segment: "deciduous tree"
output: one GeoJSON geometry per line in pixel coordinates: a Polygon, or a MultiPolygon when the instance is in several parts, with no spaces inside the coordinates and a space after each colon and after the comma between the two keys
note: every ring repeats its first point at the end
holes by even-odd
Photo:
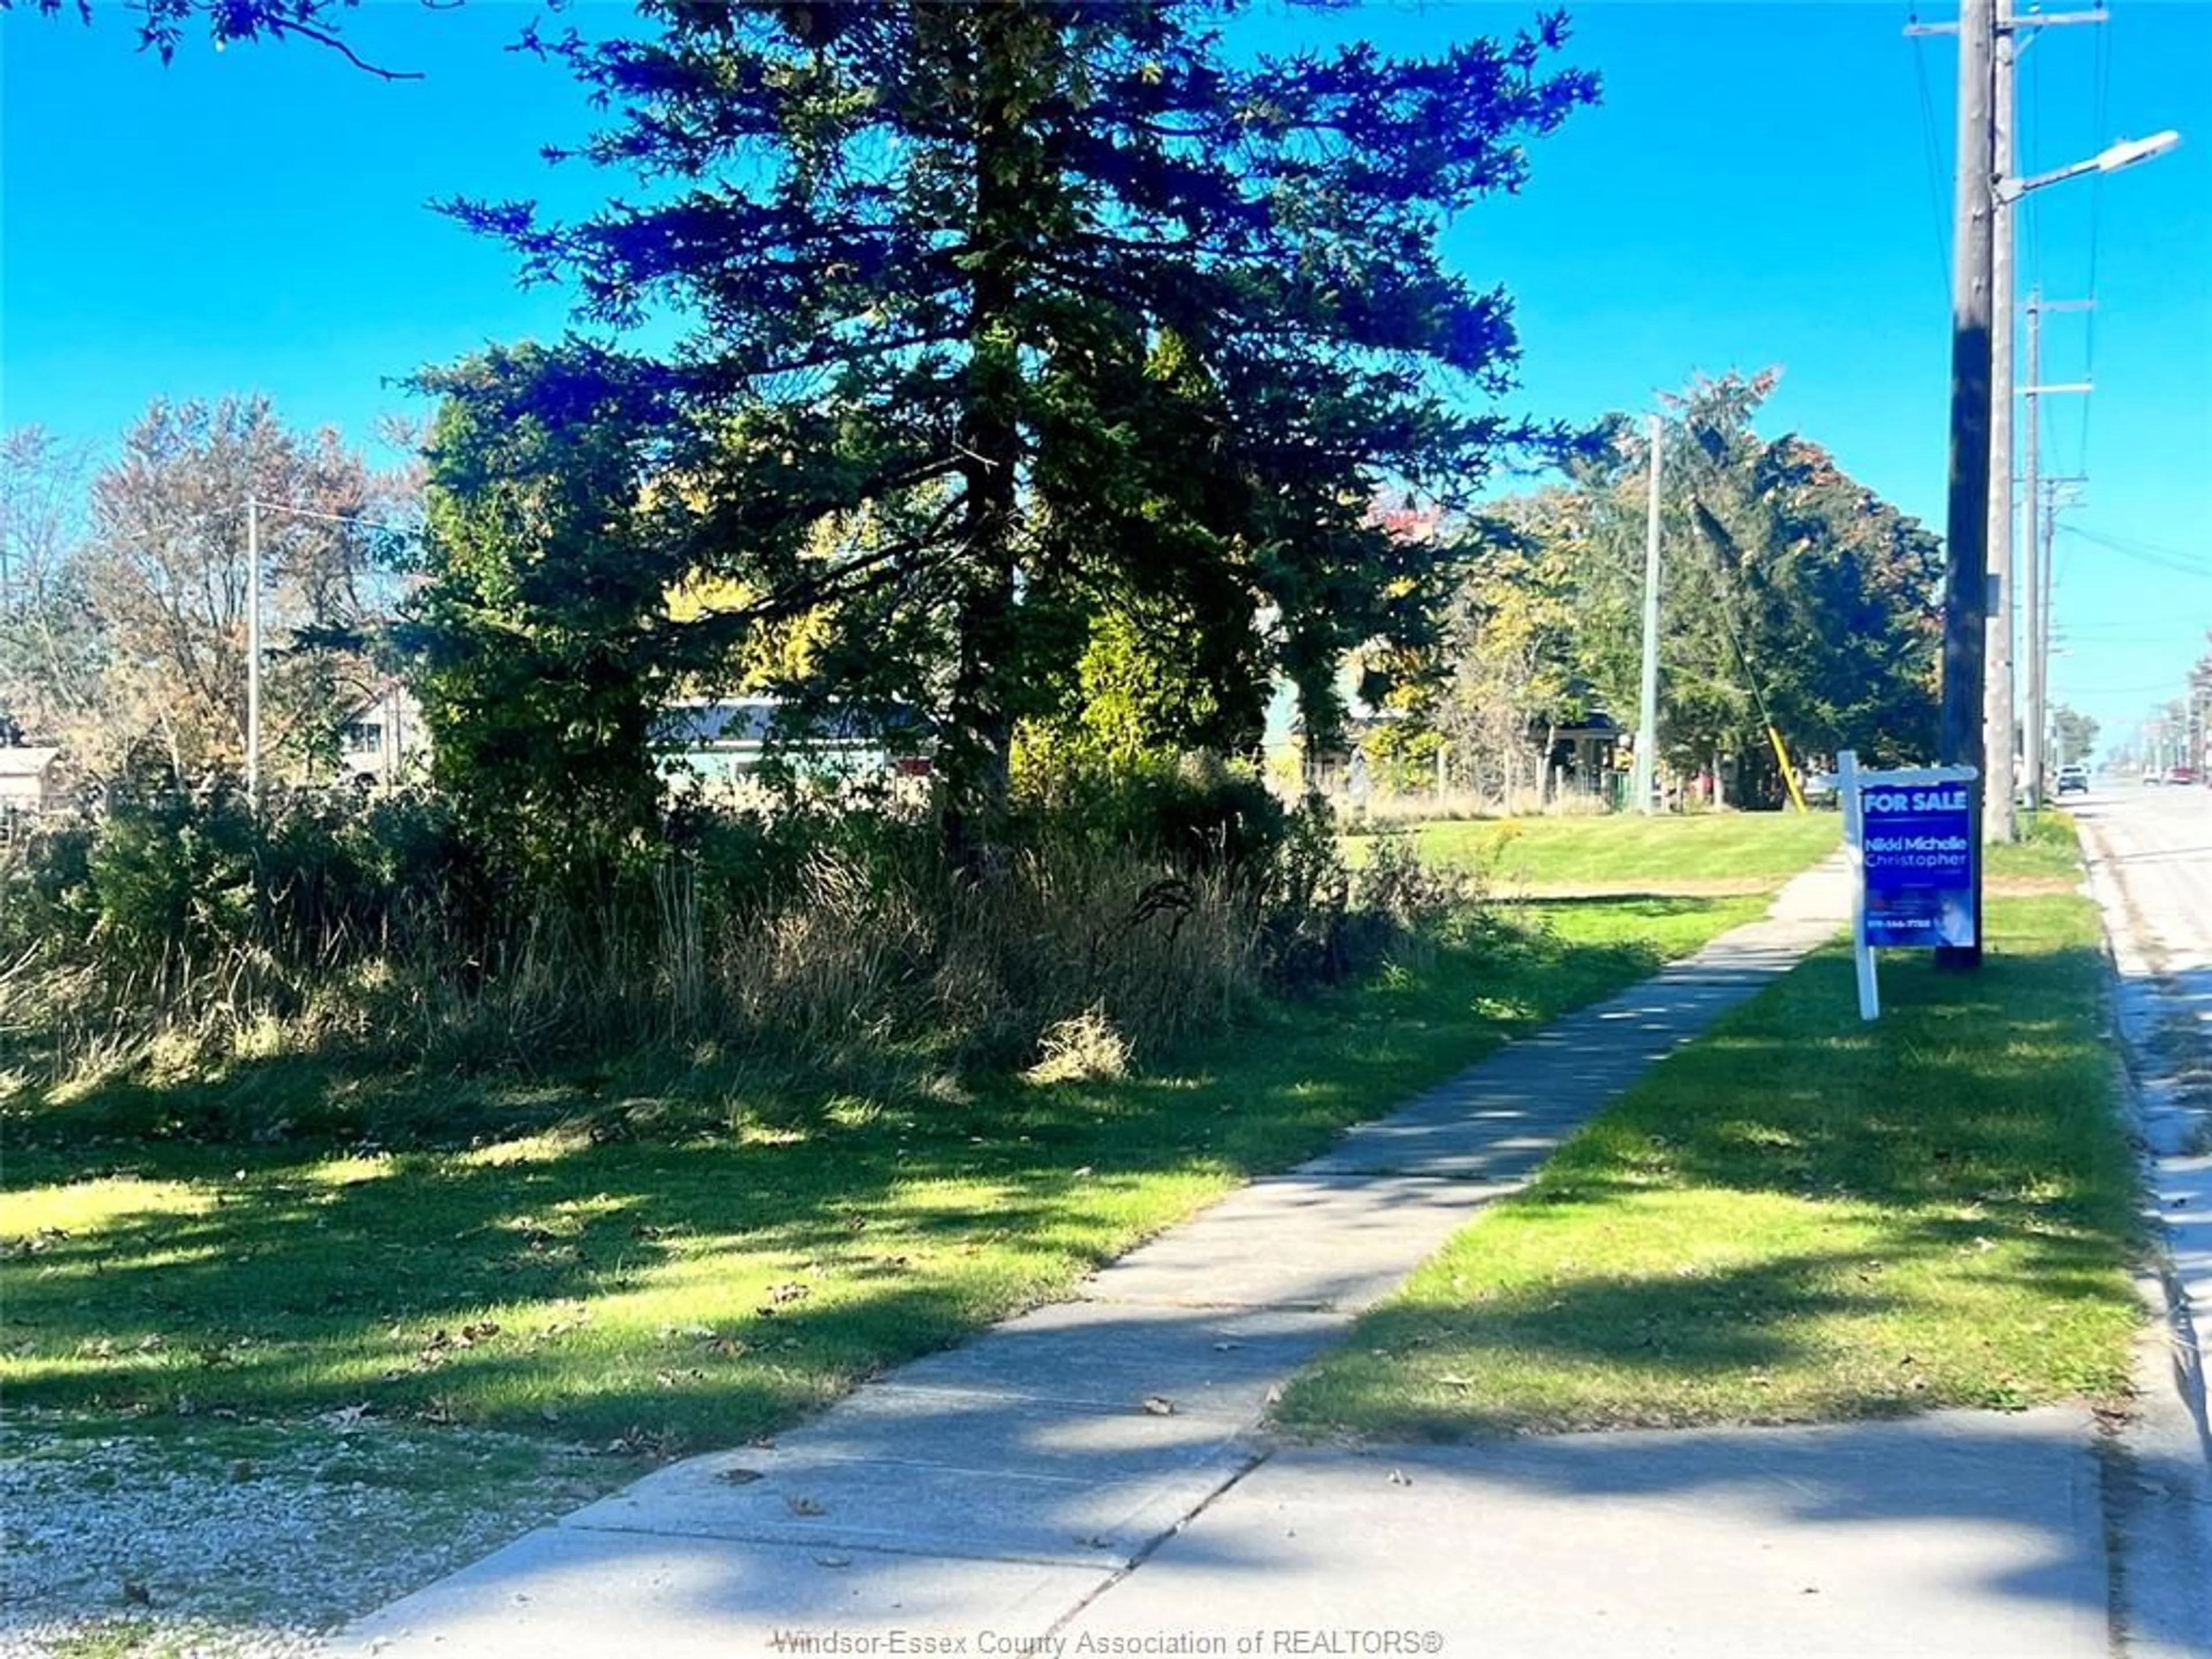
{"type": "Polygon", "coordinates": [[[37,426],[26,426],[0,435],[0,720],[16,740],[54,744],[92,713],[103,658],[82,556],[89,451],[37,426]]]}
{"type": "Polygon", "coordinates": [[[246,501],[261,501],[264,762],[275,770],[313,776],[334,746],[341,723],[369,682],[367,659],[335,641],[360,637],[378,611],[376,524],[386,506],[377,479],[332,429],[303,434],[284,428],[266,398],[225,398],[212,404],[155,402],[123,441],[120,452],[93,480],[82,571],[100,659],[97,708],[74,735],[77,760],[92,770],[108,770],[149,745],[187,779],[235,771],[242,759],[246,722],[250,578],[246,501]]]}

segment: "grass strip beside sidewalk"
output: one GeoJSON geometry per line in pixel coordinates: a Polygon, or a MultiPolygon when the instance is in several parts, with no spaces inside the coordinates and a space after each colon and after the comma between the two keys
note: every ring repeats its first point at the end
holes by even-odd
{"type": "Polygon", "coordinates": [[[15,1409],[144,1416],[144,1425],[343,1413],[501,1427],[662,1452],[736,1443],[787,1424],[876,1371],[1042,1299],[1255,1173],[1285,1166],[1515,1035],[1624,986],[1763,908],[1763,901],[1650,900],[1527,908],[1480,943],[1267,1014],[1169,1073],[1043,1086],[1012,1082],[947,1097],[799,1101],[710,1066],[641,1102],[647,1078],[539,1079],[531,1133],[500,1132],[493,1083],[424,1077],[361,1107],[358,1125],[465,1124],[453,1146],[388,1140],[387,1151],[248,1134],[216,1145],[159,1139],[160,1097],[81,1101],[9,1114],[9,1188],[0,1202],[9,1331],[0,1371],[15,1409]],[[613,1139],[544,1124],[565,1100],[585,1122],[655,1116],[665,1127],[613,1139]]]}
{"type": "Polygon", "coordinates": [[[1528,1188],[1468,1226],[1286,1391],[1279,1420],[1295,1432],[1403,1440],[1621,1426],[1786,1422],[1881,1415],[1942,1406],[2018,1407],[2064,1397],[2124,1395],[2138,1309],[2127,1273],[2138,1240],[2135,1165],[2114,1109],[2097,913],[2087,901],[2069,895],[1991,901],[1990,956],[1977,975],[1937,975],[1924,956],[1886,957],[1881,1023],[1857,1021],[1848,949],[1826,951],[1668,1060],[1563,1148],[1528,1188]]]}
{"type": "MultiPolygon", "coordinates": [[[[1836,813],[1727,812],[1646,817],[1616,816],[1441,822],[1423,824],[1413,832],[1422,857],[1480,870],[1502,884],[1544,888],[1644,886],[1659,892],[1675,884],[1763,878],[1776,884],[1816,862],[1840,844],[1840,816],[1836,813]]],[[[1357,860],[1371,837],[1348,837],[1348,852],[1357,860]]]]}

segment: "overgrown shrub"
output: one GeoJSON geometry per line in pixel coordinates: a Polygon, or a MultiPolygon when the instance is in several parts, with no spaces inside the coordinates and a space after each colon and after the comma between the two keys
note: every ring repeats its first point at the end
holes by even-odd
{"type": "Polygon", "coordinates": [[[397,1062],[530,1069],[577,1057],[708,1044],[833,1068],[905,1060],[943,1070],[1026,1071],[1042,1079],[1140,1063],[1232,1023],[1258,999],[1346,977],[1445,933],[1469,896],[1389,836],[1356,878],[1343,865],[1333,823],[1318,802],[1287,813],[1246,773],[1194,762],[1128,778],[1066,777],[1026,793],[1011,838],[982,868],[950,864],[925,819],[867,804],[744,815],[685,809],[657,837],[610,847],[590,889],[531,890],[427,797],[284,800],[256,817],[234,802],[173,797],[124,803],[97,823],[36,836],[0,885],[0,991],[9,1001],[0,1030],[40,1029],[46,1075],[90,1062],[130,1067],[159,1051],[173,1071],[280,1048],[319,1047],[397,1062]]]}
{"type": "Polygon", "coordinates": [[[1239,871],[1261,866],[1273,856],[1288,832],[1290,817],[1255,769],[1202,753],[1179,757],[1151,756],[1111,763],[1079,755],[1075,759],[1026,755],[1016,781],[1026,812],[1021,832],[1031,840],[1074,840],[1149,854],[1200,867],[1239,871]]]}

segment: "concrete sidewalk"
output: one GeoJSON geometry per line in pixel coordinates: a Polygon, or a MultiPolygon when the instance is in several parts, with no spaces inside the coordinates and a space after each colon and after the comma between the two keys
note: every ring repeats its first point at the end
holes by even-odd
{"type": "MultiPolygon", "coordinates": [[[[676,1464],[356,1625],[351,1644],[397,1656],[815,1652],[1874,1655],[2102,1659],[2112,1651],[2106,1479],[2086,1413],[2064,1409],[1795,1429],[1571,1436],[1446,1449],[1274,1451],[1257,1431],[1273,1388],[1640,1073],[1835,933],[1848,892],[1834,865],[1793,884],[1771,915],[1635,988],[1507,1049],[1288,1175],[1255,1183],[1094,1276],[1077,1300],[1040,1310],[869,1386],[777,1443],[676,1464]]],[[[2192,1652],[2193,1633],[2178,1622],[2144,1632],[2144,1651],[2192,1652]]]]}
{"type": "Polygon", "coordinates": [[[1648,981],[1513,1045],[1286,1176],[1255,1182],[1092,1277],[1075,1300],[1039,1310],[868,1386],[771,1447],[699,1457],[666,1468],[355,1625],[343,1642],[396,1655],[747,1652],[791,1630],[965,1632],[1049,1632],[1112,1587],[1141,1584],[1138,1565],[1267,1456],[1257,1429],[1274,1389],[1495,1196],[1520,1182],[1567,1134],[1654,1062],[1780,975],[1836,931],[1848,896],[1839,864],[1791,883],[1765,921],[1735,930],[1648,981]]]}

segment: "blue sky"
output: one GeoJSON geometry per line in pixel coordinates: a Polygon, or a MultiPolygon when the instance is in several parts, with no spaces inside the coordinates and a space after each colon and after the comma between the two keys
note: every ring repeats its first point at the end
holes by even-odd
{"type": "MultiPolygon", "coordinates": [[[[455,192],[587,208],[605,187],[582,168],[547,169],[537,148],[588,131],[592,112],[557,67],[503,50],[537,9],[495,0],[435,14],[393,0],[369,0],[348,28],[365,54],[429,71],[426,82],[384,84],[304,44],[184,51],[168,70],[138,54],[113,0],[96,0],[97,23],[0,14],[0,419],[110,441],[151,398],[265,390],[294,424],[333,423],[365,444],[374,415],[409,406],[389,380],[492,340],[557,332],[566,308],[556,290],[519,291],[508,256],[427,210],[428,200],[455,192]]],[[[1947,459],[1948,228],[1954,59],[1948,39],[1905,40],[1906,3],[1693,4],[1617,0],[1577,9],[1573,59],[1603,73],[1606,101],[1535,149],[1529,188],[1480,209],[1449,234],[1456,262],[1516,295],[1525,349],[1521,404],[1534,414],[1582,420],[1609,408],[1639,409],[1695,374],[1780,365],[1784,375],[1763,428],[1805,432],[1870,486],[1940,529],[1947,459]]],[[[2184,148],[2148,167],[2040,193],[2021,241],[2021,275],[2058,299],[2099,294],[2097,315],[2048,321],[2045,378],[2081,379],[2094,351],[2096,396],[2046,399],[2045,471],[2088,471],[2087,498],[2060,538],[2054,692],[2118,730],[2179,686],[2212,623],[2212,5],[2195,0],[2118,0],[2106,26],[2048,29],[2022,66],[2023,168],[2055,168],[2123,136],[2179,126],[2184,148]]],[[[1532,14],[1518,5],[1382,3],[1321,20],[1264,6],[1239,27],[1273,41],[1364,34],[1395,51],[1514,27],[1532,14]]],[[[626,9],[581,0],[586,27],[618,27],[626,9]]]]}

